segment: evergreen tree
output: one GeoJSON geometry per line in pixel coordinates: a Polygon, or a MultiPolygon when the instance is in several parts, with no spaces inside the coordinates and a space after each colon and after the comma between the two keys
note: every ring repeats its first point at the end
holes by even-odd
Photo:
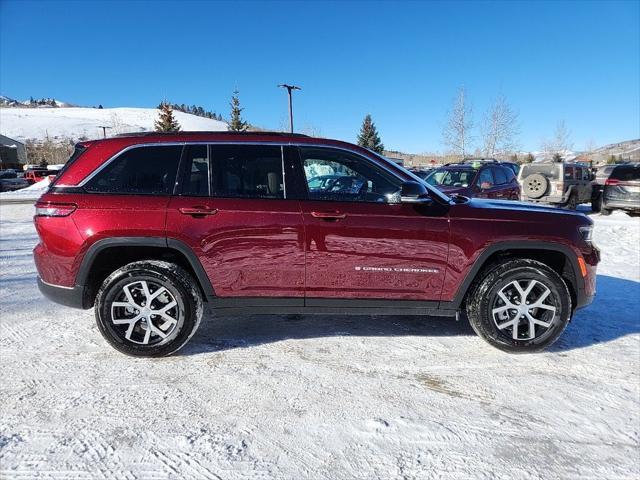
{"type": "Polygon", "coordinates": [[[526,163],[530,163],[534,162],[535,158],[532,153],[528,153],[525,160],[526,163]]]}
{"type": "Polygon", "coordinates": [[[160,105],[160,111],[158,120],[155,121],[155,132],[176,132],[180,131],[180,125],[174,117],[173,112],[171,105],[167,102],[162,102],[160,105]]]}
{"type": "Polygon", "coordinates": [[[240,103],[238,95],[239,93],[237,88],[233,93],[230,104],[231,108],[230,121],[228,126],[228,130],[230,131],[243,132],[248,130],[248,124],[241,118],[241,113],[244,109],[240,107],[240,103]]]}
{"type": "Polygon", "coordinates": [[[563,162],[563,158],[561,154],[558,152],[554,154],[552,159],[553,159],[554,162],[561,163],[563,162]]]}
{"type": "Polygon", "coordinates": [[[381,141],[380,137],[370,114],[367,114],[364,119],[357,140],[358,145],[371,150],[382,155],[384,148],[384,146],[381,141]]]}

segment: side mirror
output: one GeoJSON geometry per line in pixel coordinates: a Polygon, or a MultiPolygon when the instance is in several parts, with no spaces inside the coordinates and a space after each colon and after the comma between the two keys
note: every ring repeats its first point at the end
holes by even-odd
{"type": "Polygon", "coordinates": [[[413,181],[407,181],[402,184],[400,194],[400,199],[401,203],[428,204],[433,202],[429,194],[428,189],[421,183],[413,181]]]}

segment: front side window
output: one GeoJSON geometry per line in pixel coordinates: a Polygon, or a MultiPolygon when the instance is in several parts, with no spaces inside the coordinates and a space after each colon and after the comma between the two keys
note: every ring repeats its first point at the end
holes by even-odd
{"type": "Polygon", "coordinates": [[[401,181],[363,158],[345,151],[325,148],[299,148],[303,164],[309,198],[313,200],[322,200],[387,203],[400,189],[401,181]]]}
{"type": "Polygon", "coordinates": [[[125,151],[94,176],[84,187],[88,192],[118,194],[138,194],[167,195],[172,192],[182,149],[182,146],[169,145],[165,146],[136,147],[125,151]]]}
{"type": "Polygon", "coordinates": [[[280,199],[285,198],[282,149],[279,145],[211,145],[212,169],[212,195],[217,197],[236,198],[265,198],[280,199]]]}
{"type": "Polygon", "coordinates": [[[495,181],[492,173],[492,169],[486,168],[481,170],[478,177],[477,184],[480,188],[485,189],[491,188],[495,185],[495,181]]]}

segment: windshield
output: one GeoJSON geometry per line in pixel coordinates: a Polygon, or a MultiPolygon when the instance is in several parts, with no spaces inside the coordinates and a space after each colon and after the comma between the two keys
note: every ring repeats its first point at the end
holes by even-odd
{"type": "Polygon", "coordinates": [[[427,183],[434,186],[457,187],[467,187],[471,184],[476,173],[476,170],[452,169],[437,169],[430,174],[426,179],[427,183]]]}

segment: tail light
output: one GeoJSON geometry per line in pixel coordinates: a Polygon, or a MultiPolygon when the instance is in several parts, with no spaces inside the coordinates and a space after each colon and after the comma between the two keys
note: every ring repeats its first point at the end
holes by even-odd
{"type": "Polygon", "coordinates": [[[605,185],[612,186],[619,185],[623,183],[620,180],[616,179],[608,178],[605,183],[605,185]]]}
{"type": "Polygon", "coordinates": [[[76,210],[77,206],[73,204],[53,203],[47,202],[37,202],[35,206],[35,215],[43,217],[64,217],[68,216],[76,210]]]}

